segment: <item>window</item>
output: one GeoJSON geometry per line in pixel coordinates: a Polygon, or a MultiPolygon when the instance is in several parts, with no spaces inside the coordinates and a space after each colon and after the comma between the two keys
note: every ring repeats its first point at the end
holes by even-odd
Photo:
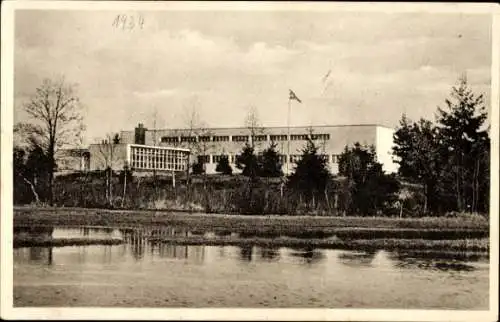
{"type": "Polygon", "coordinates": [[[258,135],[254,136],[254,141],[258,142],[259,141],[266,141],[267,139],[267,135],[258,135]]]}
{"type": "Polygon", "coordinates": [[[170,136],[168,137],[163,137],[161,138],[161,142],[166,143],[177,143],[179,142],[179,138],[175,136],[170,136]]]}
{"type": "Polygon", "coordinates": [[[199,136],[199,141],[202,142],[209,142],[211,141],[211,137],[209,136],[199,136]]]}
{"type": "Polygon", "coordinates": [[[188,142],[192,143],[196,142],[196,137],[194,136],[181,136],[181,142],[188,142]]]}
{"type": "Polygon", "coordinates": [[[237,136],[232,136],[232,141],[235,142],[247,142],[248,140],[248,136],[244,135],[235,135],[237,136]]]}
{"type": "Polygon", "coordinates": [[[223,154],[221,155],[214,155],[213,158],[213,163],[217,163],[215,164],[219,163],[223,156],[224,157],[228,158],[228,156],[223,154]]]}
{"type": "Polygon", "coordinates": [[[306,134],[293,134],[290,139],[293,140],[306,140],[308,139],[308,135],[306,134]]]}
{"type": "Polygon", "coordinates": [[[270,135],[270,140],[273,141],[286,141],[287,139],[287,135],[270,135]]]}
{"type": "Polygon", "coordinates": [[[293,163],[300,161],[300,160],[302,156],[300,155],[290,155],[290,162],[293,163]]]}
{"type": "Polygon", "coordinates": [[[130,163],[132,167],[136,169],[151,170],[155,169],[158,170],[167,170],[184,171],[188,165],[188,154],[184,151],[172,150],[155,147],[131,147],[130,163]]]}
{"type": "Polygon", "coordinates": [[[207,163],[211,162],[210,161],[210,156],[208,155],[200,155],[196,158],[198,158],[198,163],[202,164],[207,163]]]}
{"type": "Polygon", "coordinates": [[[328,140],[330,139],[330,135],[328,134],[312,134],[311,136],[312,140],[328,140]]]}
{"type": "Polygon", "coordinates": [[[229,136],[213,136],[213,141],[216,142],[222,142],[229,141],[229,136]]]}
{"type": "Polygon", "coordinates": [[[332,155],[332,163],[339,163],[339,159],[340,155],[334,155],[336,154],[332,155]]]}

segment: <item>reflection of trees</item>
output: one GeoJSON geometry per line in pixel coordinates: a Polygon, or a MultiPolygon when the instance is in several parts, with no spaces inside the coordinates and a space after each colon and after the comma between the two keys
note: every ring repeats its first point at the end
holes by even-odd
{"type": "Polygon", "coordinates": [[[146,243],[146,237],[143,231],[141,230],[136,230],[128,234],[126,240],[131,246],[132,253],[133,257],[137,260],[142,259],[144,254],[146,243]]]}
{"type": "Polygon", "coordinates": [[[245,246],[240,246],[240,257],[242,261],[245,261],[250,262],[252,259],[253,249],[253,245],[243,245],[245,246]]]}
{"type": "Polygon", "coordinates": [[[269,260],[273,260],[278,259],[280,255],[279,250],[278,248],[268,247],[261,247],[260,250],[260,256],[262,259],[269,260]]]}
{"type": "Polygon", "coordinates": [[[360,252],[344,252],[339,254],[338,257],[338,261],[343,264],[345,265],[352,266],[367,266],[371,265],[372,262],[377,252],[378,251],[372,250],[368,251],[360,252]]]}
{"type": "Polygon", "coordinates": [[[226,247],[222,246],[220,246],[218,247],[219,253],[219,257],[222,258],[226,257],[226,247]]]}
{"type": "Polygon", "coordinates": [[[393,261],[395,267],[405,269],[424,269],[450,271],[470,271],[474,270],[474,267],[463,262],[472,262],[480,260],[484,258],[479,254],[460,252],[438,252],[434,251],[426,252],[396,252],[398,251],[389,253],[389,258],[393,261]]]}
{"type": "Polygon", "coordinates": [[[54,229],[53,227],[15,227],[14,230],[14,234],[17,235],[26,235],[30,237],[37,238],[48,238],[52,237],[54,229]]]}
{"type": "Polygon", "coordinates": [[[325,256],[324,256],[323,252],[314,249],[314,247],[310,246],[305,246],[307,247],[293,248],[294,251],[291,254],[292,256],[302,258],[306,263],[310,264],[314,264],[319,262],[324,259],[325,256]]]}
{"type": "Polygon", "coordinates": [[[152,257],[156,254],[161,257],[181,259],[185,259],[189,258],[198,261],[204,261],[205,251],[204,246],[191,246],[171,244],[167,242],[155,241],[155,239],[160,239],[163,237],[187,237],[189,233],[188,229],[175,227],[164,227],[166,228],[140,229],[124,229],[120,230],[125,242],[132,247],[131,248],[134,258],[139,259],[143,257],[146,248],[150,247],[152,257]]]}
{"type": "Polygon", "coordinates": [[[159,256],[165,258],[184,259],[188,259],[193,260],[196,262],[203,262],[205,258],[205,246],[194,246],[180,245],[176,245],[165,243],[158,243],[159,252],[159,256]]]}
{"type": "Polygon", "coordinates": [[[101,246],[105,249],[103,249],[103,263],[104,263],[108,264],[112,262],[112,246],[108,245],[101,246]]]}
{"type": "Polygon", "coordinates": [[[168,237],[188,237],[189,233],[187,229],[183,228],[175,227],[164,227],[166,228],[154,229],[150,230],[149,232],[151,236],[151,237],[155,238],[168,237]]]}
{"type": "Polygon", "coordinates": [[[29,260],[32,261],[45,263],[48,265],[52,265],[53,263],[53,248],[51,247],[30,247],[29,250],[29,260]]]}

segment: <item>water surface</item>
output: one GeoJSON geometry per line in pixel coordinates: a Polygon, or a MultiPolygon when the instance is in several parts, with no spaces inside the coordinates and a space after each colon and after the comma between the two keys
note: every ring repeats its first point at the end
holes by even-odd
{"type": "MultiPolygon", "coordinates": [[[[280,248],[217,246],[182,246],[151,242],[148,237],[163,235],[189,235],[193,232],[175,228],[152,230],[81,228],[57,228],[43,232],[56,237],[122,238],[125,244],[112,246],[80,246],[49,248],[30,247],[14,249],[14,306],[107,306],[138,307],[295,307],[417,309],[488,309],[489,263],[484,256],[465,254],[447,254],[416,252],[388,252],[384,251],[362,252],[305,248],[280,248]]],[[[27,233],[19,229],[16,233],[27,233]]]]}

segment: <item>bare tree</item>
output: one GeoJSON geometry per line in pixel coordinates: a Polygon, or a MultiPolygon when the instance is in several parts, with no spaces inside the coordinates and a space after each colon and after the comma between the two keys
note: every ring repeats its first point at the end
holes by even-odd
{"type": "MultiPolygon", "coordinates": [[[[195,96],[191,101],[185,117],[185,122],[187,126],[188,130],[187,136],[194,139],[188,140],[187,148],[191,150],[191,155],[202,156],[206,156],[208,152],[212,150],[215,144],[210,140],[213,134],[210,130],[208,126],[201,120],[199,113],[199,101],[195,96]]],[[[204,160],[199,160],[193,161],[193,164],[197,163],[201,161],[204,170],[203,181],[205,185],[206,179],[206,171],[205,164],[204,160]]]]}
{"type": "Polygon", "coordinates": [[[259,134],[260,135],[264,134],[264,129],[261,124],[260,121],[257,110],[254,106],[251,106],[249,111],[246,117],[244,122],[245,126],[248,130],[250,135],[250,146],[254,149],[256,148],[255,147],[260,145],[260,141],[257,141],[256,138],[259,134]]]}
{"type": "Polygon", "coordinates": [[[83,122],[79,100],[75,94],[73,86],[65,82],[64,78],[54,81],[49,79],[45,79],[28,102],[24,105],[24,109],[29,116],[28,126],[25,126],[30,143],[41,147],[47,156],[51,165],[49,168],[49,201],[52,206],[53,203],[53,191],[54,173],[56,164],[55,160],[55,156],[58,150],[62,147],[71,145],[77,142],[81,132],[84,130],[83,122]]]}
{"type": "Polygon", "coordinates": [[[106,183],[105,181],[106,187],[106,199],[110,206],[112,205],[113,194],[112,183],[113,166],[117,160],[115,152],[116,144],[116,135],[111,134],[107,134],[103,140],[98,144],[99,153],[100,155],[100,165],[105,169],[106,183]]]}

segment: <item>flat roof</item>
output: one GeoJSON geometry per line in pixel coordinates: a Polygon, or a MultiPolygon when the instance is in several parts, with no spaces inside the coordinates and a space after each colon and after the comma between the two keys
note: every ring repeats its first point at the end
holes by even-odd
{"type": "MultiPolygon", "coordinates": [[[[290,126],[289,129],[310,128],[317,128],[332,127],[330,128],[339,127],[381,127],[390,129],[394,128],[385,125],[373,123],[374,124],[350,124],[328,125],[310,125],[290,126]]],[[[222,130],[230,130],[235,129],[233,130],[249,129],[245,126],[239,126],[237,127],[207,127],[203,129],[222,130]]],[[[184,131],[190,129],[186,127],[184,128],[172,128],[154,129],[144,128],[148,131],[184,131]]],[[[287,129],[289,126],[266,126],[258,126],[255,128],[266,128],[283,129],[287,129]]],[[[120,132],[132,132],[135,130],[123,130],[120,132]]],[[[194,131],[201,128],[193,128],[194,131]]]]}

